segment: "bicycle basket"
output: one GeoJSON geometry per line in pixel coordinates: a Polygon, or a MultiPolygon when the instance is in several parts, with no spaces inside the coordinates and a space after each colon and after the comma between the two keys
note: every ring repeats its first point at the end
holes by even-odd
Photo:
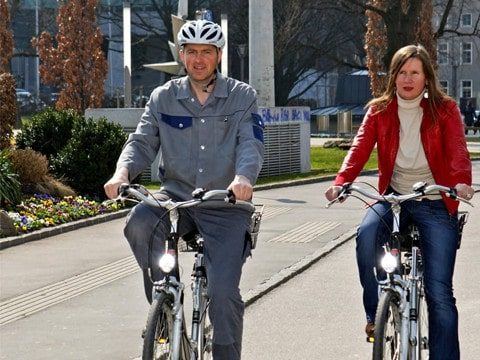
{"type": "Polygon", "coordinates": [[[255,211],[252,213],[250,227],[249,231],[251,242],[251,250],[255,249],[259,232],[261,220],[263,213],[264,209],[264,205],[255,205],[255,211]]]}

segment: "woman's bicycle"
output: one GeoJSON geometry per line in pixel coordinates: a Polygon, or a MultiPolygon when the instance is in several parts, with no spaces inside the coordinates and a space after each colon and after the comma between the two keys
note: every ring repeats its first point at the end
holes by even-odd
{"type": "Polygon", "coordinates": [[[193,192],[193,199],[179,202],[170,199],[163,201],[157,199],[140,185],[126,185],[119,188],[119,199],[141,201],[151,206],[165,208],[168,212],[171,224],[170,232],[165,241],[165,250],[158,261],[159,266],[164,276],[163,280],[154,282],[153,300],[150,308],[144,333],[144,339],[142,359],[189,360],[203,360],[212,358],[211,327],[208,320],[208,311],[209,299],[207,291],[207,277],[204,260],[203,245],[203,239],[198,233],[190,236],[194,241],[190,243],[195,252],[195,258],[193,266],[191,287],[192,291],[192,318],[190,332],[188,337],[184,311],[184,293],[185,285],[180,278],[178,251],[178,245],[180,237],[177,231],[179,216],[178,209],[197,206],[206,202],[221,204],[232,203],[252,212],[252,220],[250,230],[252,250],[255,246],[264,206],[256,206],[249,202],[243,201],[235,201],[233,193],[228,190],[210,190],[198,189],[193,192]]]}
{"type": "MultiPolygon", "coordinates": [[[[373,343],[373,359],[406,360],[427,360],[429,355],[428,336],[428,316],[423,277],[423,266],[419,233],[416,225],[410,225],[406,233],[400,233],[400,204],[407,200],[419,199],[429,194],[442,192],[451,198],[472,205],[467,201],[457,196],[455,189],[437,185],[428,185],[424,183],[415,184],[412,193],[403,195],[390,194],[381,196],[371,185],[365,184],[374,189],[375,193],[355,184],[347,183],[342,188],[337,198],[327,204],[327,207],[338,201],[342,201],[351,195],[362,200],[362,198],[351,194],[356,192],[370,199],[378,201],[385,201],[390,203],[393,216],[393,223],[386,226],[391,229],[391,235],[389,240],[384,246],[384,254],[381,260],[381,266],[386,274],[386,280],[377,280],[379,284],[379,301],[376,314],[374,337],[366,340],[373,343]]],[[[468,212],[459,212],[459,248],[463,228],[468,216],[468,212]]]]}

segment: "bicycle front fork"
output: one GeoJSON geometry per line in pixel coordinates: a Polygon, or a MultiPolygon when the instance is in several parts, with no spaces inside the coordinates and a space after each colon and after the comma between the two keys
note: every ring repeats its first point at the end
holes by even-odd
{"type": "Polygon", "coordinates": [[[405,359],[414,360],[419,359],[420,348],[421,344],[421,339],[419,339],[419,286],[421,286],[421,276],[419,267],[420,251],[417,247],[412,247],[411,264],[412,267],[409,275],[410,279],[409,283],[408,291],[402,295],[401,309],[400,309],[402,317],[401,336],[401,359],[405,359]]]}

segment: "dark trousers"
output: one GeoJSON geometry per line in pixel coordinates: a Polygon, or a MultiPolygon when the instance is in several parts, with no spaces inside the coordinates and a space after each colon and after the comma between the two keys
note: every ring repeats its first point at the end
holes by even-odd
{"type": "MultiPolygon", "coordinates": [[[[243,326],[244,304],[240,294],[239,286],[243,264],[250,253],[250,243],[246,240],[246,236],[250,221],[250,214],[244,210],[231,208],[225,209],[213,209],[191,208],[181,210],[178,230],[179,234],[186,234],[196,227],[204,239],[204,250],[210,301],[209,311],[210,319],[214,329],[213,338],[213,355],[215,360],[231,360],[240,359],[243,326]]],[[[150,263],[156,264],[164,246],[163,240],[170,229],[170,222],[163,209],[155,208],[139,203],[129,214],[124,232],[139,265],[144,270],[149,267],[149,244],[151,240],[150,263]]],[[[151,299],[151,284],[148,278],[145,282],[147,298],[151,299]]],[[[153,266],[153,274],[157,277],[160,271],[153,266]]]]}

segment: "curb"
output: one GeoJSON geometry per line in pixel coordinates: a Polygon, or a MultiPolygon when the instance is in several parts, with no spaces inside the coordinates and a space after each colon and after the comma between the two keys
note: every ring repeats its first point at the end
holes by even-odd
{"type": "Polygon", "coordinates": [[[249,291],[242,296],[246,307],[252,304],[260,298],[304,271],[345,243],[355,237],[357,229],[354,227],[330,242],[323,247],[308,255],[301,259],[296,263],[288,267],[284,268],[270,278],[249,291]]]}
{"type": "Polygon", "coordinates": [[[49,228],[45,228],[29,233],[17,236],[6,237],[0,239],[0,250],[2,250],[14,246],[56,235],[78,229],[84,227],[101,223],[120,218],[125,216],[131,209],[123,209],[115,212],[104,214],[85,219],[82,219],[49,228]]]}

